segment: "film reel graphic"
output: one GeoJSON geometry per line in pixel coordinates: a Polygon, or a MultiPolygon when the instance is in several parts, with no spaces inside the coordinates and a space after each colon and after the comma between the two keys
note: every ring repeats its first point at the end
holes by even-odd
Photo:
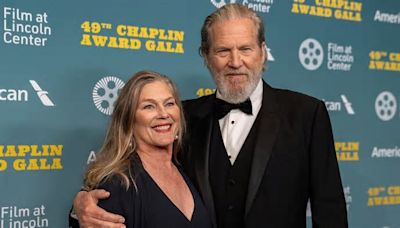
{"type": "Polygon", "coordinates": [[[386,121],[390,120],[395,116],[397,109],[397,102],[395,97],[391,92],[387,91],[382,91],[377,97],[375,103],[375,110],[377,115],[381,120],[386,121]]]}
{"type": "Polygon", "coordinates": [[[317,40],[310,38],[308,38],[301,43],[299,50],[298,56],[300,61],[304,68],[311,71],[318,69],[321,65],[323,61],[324,55],[323,49],[321,45],[317,40]]]}
{"type": "Polygon", "coordinates": [[[94,103],[97,109],[104,114],[109,115],[113,114],[112,113],[114,108],[114,104],[117,98],[118,98],[119,92],[123,87],[125,84],[122,80],[114,76],[107,76],[98,81],[94,87],[92,94],[93,100],[94,103]]]}

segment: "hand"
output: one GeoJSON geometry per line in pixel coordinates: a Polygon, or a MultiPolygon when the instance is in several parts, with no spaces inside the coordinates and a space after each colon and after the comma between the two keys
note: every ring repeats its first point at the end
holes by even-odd
{"type": "Polygon", "coordinates": [[[74,200],[74,209],[79,221],[80,227],[83,228],[125,228],[124,221],[126,220],[121,216],[116,214],[110,213],[101,208],[97,206],[98,200],[108,198],[110,193],[104,190],[100,189],[98,190],[93,190],[89,192],[84,191],[80,191],[76,196],[74,200]]]}

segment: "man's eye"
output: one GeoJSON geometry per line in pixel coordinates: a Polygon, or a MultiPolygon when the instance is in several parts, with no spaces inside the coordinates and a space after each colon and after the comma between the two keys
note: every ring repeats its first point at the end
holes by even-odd
{"type": "Polygon", "coordinates": [[[216,51],[217,55],[224,56],[228,55],[229,54],[229,50],[225,49],[220,49],[222,50],[218,50],[216,51]]]}
{"type": "Polygon", "coordinates": [[[246,52],[250,52],[253,50],[251,48],[247,47],[245,48],[244,48],[239,49],[243,52],[248,53],[246,52]]]}

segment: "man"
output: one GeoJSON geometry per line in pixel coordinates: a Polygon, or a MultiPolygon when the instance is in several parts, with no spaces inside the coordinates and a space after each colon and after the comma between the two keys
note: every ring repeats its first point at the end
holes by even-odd
{"type": "MultiPolygon", "coordinates": [[[[244,227],[249,228],[264,227],[293,228],[306,227],[306,214],[307,200],[311,203],[313,227],[334,228],[347,227],[347,214],[329,118],[323,102],[311,97],[290,91],[271,88],[261,78],[267,56],[265,48],[264,27],[260,18],[246,7],[236,4],[229,4],[219,9],[206,18],[201,33],[202,38],[200,52],[217,85],[216,94],[184,102],[184,109],[186,113],[188,131],[186,145],[181,161],[187,173],[198,189],[211,215],[215,225],[219,228],[244,227]]],[[[74,205],[80,217],[81,225],[98,227],[102,224],[112,227],[120,227],[115,222],[122,221],[120,217],[105,212],[95,206],[97,199],[107,197],[106,193],[98,191],[89,193],[79,192],[74,205]]]]}

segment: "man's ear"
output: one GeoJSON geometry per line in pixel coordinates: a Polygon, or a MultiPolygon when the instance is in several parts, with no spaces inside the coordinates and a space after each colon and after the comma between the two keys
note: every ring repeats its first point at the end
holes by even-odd
{"type": "Polygon", "coordinates": [[[204,53],[202,55],[205,66],[209,67],[208,55],[204,53]]]}
{"type": "Polygon", "coordinates": [[[267,48],[268,48],[265,42],[262,42],[261,46],[263,58],[264,58],[264,63],[268,61],[268,53],[267,48]]]}

